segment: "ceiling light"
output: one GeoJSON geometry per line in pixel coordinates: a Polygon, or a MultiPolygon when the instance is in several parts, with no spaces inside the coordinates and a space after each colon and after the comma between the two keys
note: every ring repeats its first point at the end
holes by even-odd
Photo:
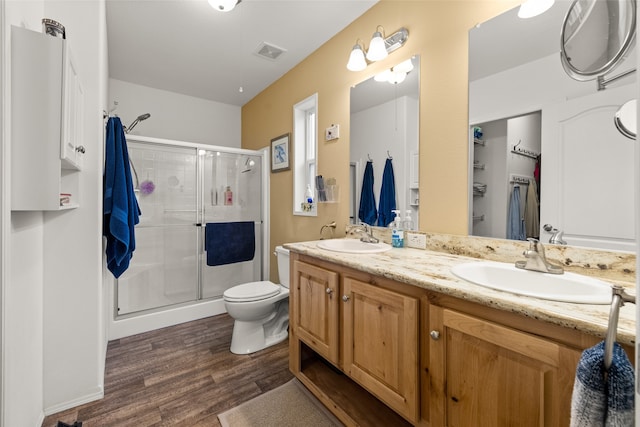
{"type": "Polygon", "coordinates": [[[524,19],[534,17],[543,13],[547,11],[554,4],[554,0],[525,0],[521,5],[518,12],[518,17],[524,19]]]}
{"type": "Polygon", "coordinates": [[[211,6],[213,8],[216,10],[224,12],[228,12],[234,9],[236,5],[240,3],[241,0],[208,0],[208,2],[211,6]]]}
{"type": "MultiPolygon", "coordinates": [[[[381,60],[387,57],[388,55],[382,33],[377,30],[373,34],[370,44],[369,48],[366,55],[367,60],[372,62],[376,61],[381,60]]],[[[378,28],[382,28],[380,25],[378,28]]]]}
{"type": "Polygon", "coordinates": [[[353,47],[348,61],[347,68],[351,71],[361,71],[365,69],[367,65],[364,54],[362,48],[358,42],[353,47]]]}

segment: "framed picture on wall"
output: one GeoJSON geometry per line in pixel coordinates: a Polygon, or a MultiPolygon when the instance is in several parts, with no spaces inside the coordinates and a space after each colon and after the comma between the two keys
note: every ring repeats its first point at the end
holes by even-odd
{"type": "Polygon", "coordinates": [[[290,134],[286,133],[271,140],[271,172],[277,172],[290,169],[290,134]]]}

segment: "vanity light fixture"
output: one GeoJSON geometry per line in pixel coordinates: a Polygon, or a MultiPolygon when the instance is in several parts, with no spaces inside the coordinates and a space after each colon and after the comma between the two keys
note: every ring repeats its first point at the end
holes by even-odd
{"type": "Polygon", "coordinates": [[[525,19],[537,16],[545,12],[553,6],[555,0],[525,0],[521,5],[518,12],[518,17],[525,19]]]}
{"type": "Polygon", "coordinates": [[[208,0],[208,2],[212,8],[213,8],[218,11],[227,12],[228,12],[234,9],[236,5],[240,3],[243,0],[208,0]]]}
{"type": "Polygon", "coordinates": [[[409,34],[407,28],[402,28],[384,39],[383,32],[384,30],[382,26],[379,26],[374,33],[368,50],[365,57],[364,49],[361,45],[359,39],[352,49],[347,66],[350,71],[361,71],[365,69],[368,64],[385,58],[390,53],[401,47],[406,43],[409,34]],[[377,30],[382,29],[382,31],[377,30]]]}

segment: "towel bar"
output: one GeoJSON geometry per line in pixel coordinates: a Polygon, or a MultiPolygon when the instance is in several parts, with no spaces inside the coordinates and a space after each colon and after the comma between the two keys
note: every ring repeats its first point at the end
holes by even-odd
{"type": "Polygon", "coordinates": [[[609,317],[608,327],[605,342],[604,367],[608,371],[611,366],[613,355],[613,347],[616,340],[619,311],[620,307],[626,302],[636,303],[636,297],[626,293],[622,287],[618,286],[613,286],[612,289],[613,297],[609,317]]]}

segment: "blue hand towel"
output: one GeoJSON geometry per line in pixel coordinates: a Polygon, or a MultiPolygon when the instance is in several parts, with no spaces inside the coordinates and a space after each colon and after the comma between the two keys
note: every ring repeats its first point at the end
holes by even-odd
{"type": "Polygon", "coordinates": [[[573,391],[571,409],[571,427],[614,426],[618,427],[634,425],[634,370],[620,344],[614,343],[612,363],[605,381],[604,352],[604,341],[595,346],[584,351],[577,368],[573,391]]]}
{"type": "Polygon", "coordinates": [[[386,227],[393,221],[394,217],[392,211],[396,209],[396,205],[395,182],[393,168],[391,159],[387,157],[383,174],[378,213],[378,226],[386,227]]]}
{"type": "Polygon", "coordinates": [[[365,167],[361,192],[360,203],[358,217],[362,222],[370,225],[374,225],[377,217],[377,214],[374,191],[374,182],[373,163],[369,160],[365,167]]]}
{"type": "Polygon", "coordinates": [[[255,224],[251,221],[244,222],[212,223],[207,223],[205,227],[205,249],[207,253],[207,265],[212,266],[222,265],[253,260],[255,253],[255,224]]]}
{"type": "Polygon", "coordinates": [[[135,247],[135,238],[134,227],[139,221],[140,210],[134,192],[124,131],[121,121],[116,117],[110,117],[107,124],[105,147],[105,168],[103,178],[103,233],[107,241],[106,250],[107,266],[117,279],[127,269],[135,247]]]}

